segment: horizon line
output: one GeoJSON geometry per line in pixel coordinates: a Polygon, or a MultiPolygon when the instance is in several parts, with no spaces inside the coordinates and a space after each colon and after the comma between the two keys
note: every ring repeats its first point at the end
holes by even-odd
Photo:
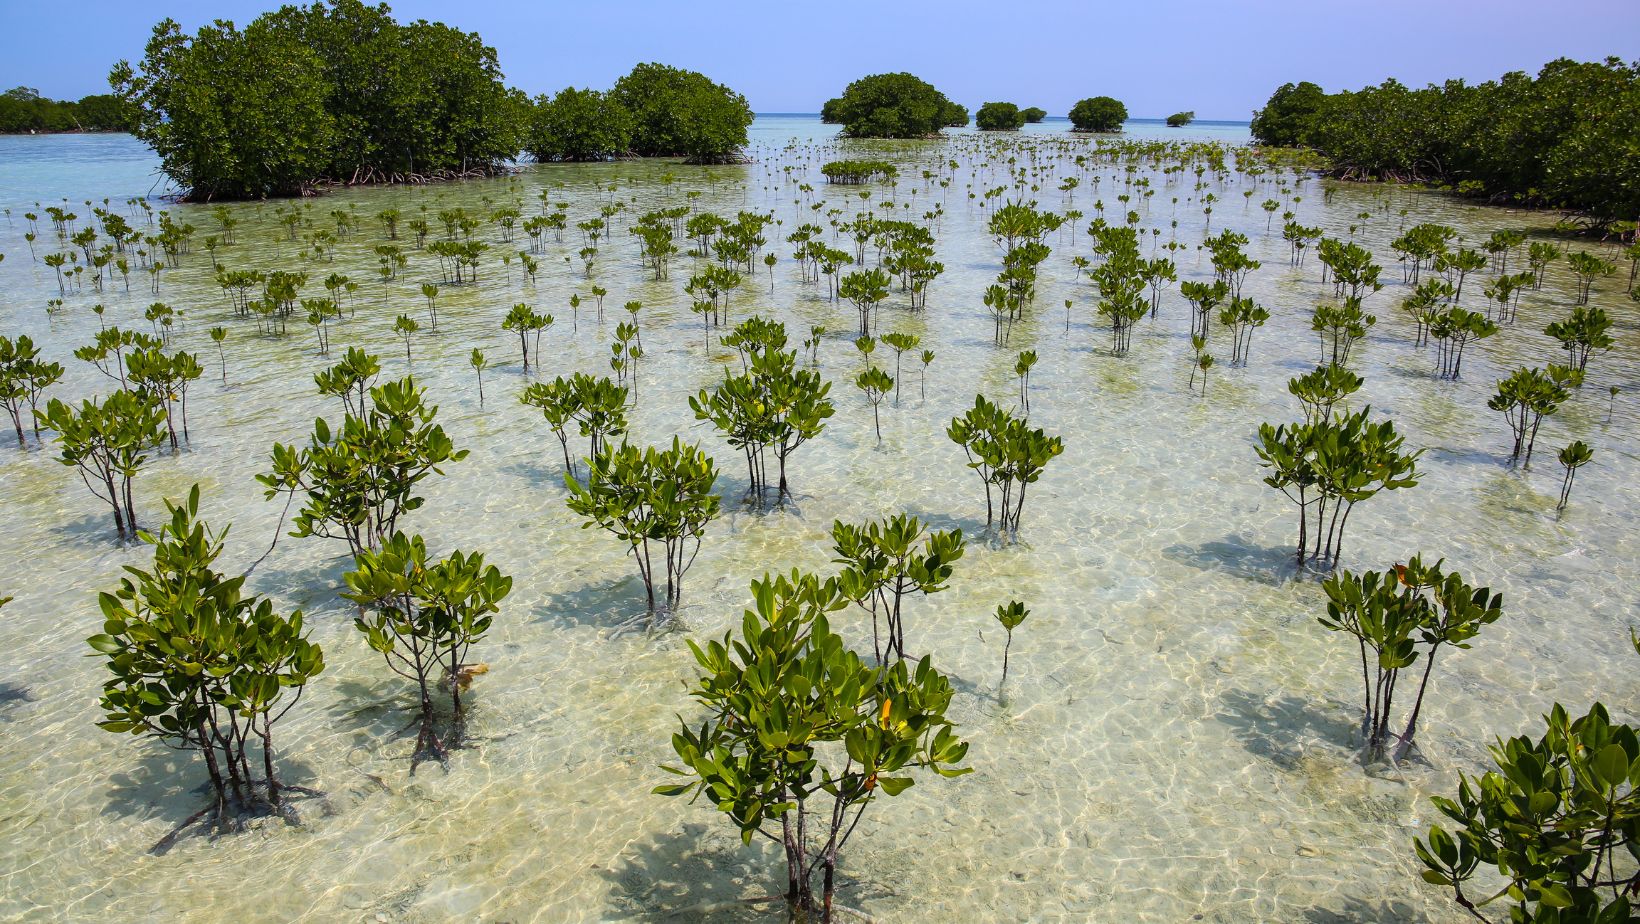
{"type": "MultiPolygon", "coordinates": [[[[819,118],[820,112],[782,111],[753,111],[754,117],[795,116],[819,118]]],[[[1250,120],[1195,118],[1188,124],[1197,124],[1202,123],[1226,125],[1249,126],[1250,120]]],[[[1153,117],[1130,116],[1124,121],[1133,122],[1155,122],[1162,123],[1166,121],[1167,116],[1153,117]]],[[[1042,121],[1057,121],[1070,122],[1069,117],[1064,115],[1046,115],[1042,121]]]]}

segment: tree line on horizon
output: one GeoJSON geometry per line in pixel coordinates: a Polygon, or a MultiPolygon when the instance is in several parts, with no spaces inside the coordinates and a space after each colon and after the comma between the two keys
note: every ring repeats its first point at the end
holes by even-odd
{"type": "MultiPolygon", "coordinates": [[[[655,63],[641,63],[606,91],[571,87],[533,99],[504,83],[495,50],[475,34],[427,21],[399,24],[387,5],[351,0],[319,0],[262,14],[242,29],[220,20],[189,35],[170,18],[157,23],[140,63],[118,62],[109,75],[114,92],[72,102],[47,100],[25,86],[0,94],[0,132],[130,130],[159,154],[164,172],[193,198],[205,200],[300,195],[336,184],[421,181],[504,172],[523,153],[543,162],[677,156],[694,163],[734,162],[747,143],[752,111],[743,95],[699,73],[655,63]]],[[[1564,209],[1603,226],[1640,217],[1640,159],[1633,156],[1633,139],[1640,136],[1640,64],[1609,58],[1601,62],[1551,61],[1535,77],[1520,71],[1473,86],[1457,79],[1415,90],[1391,78],[1378,86],[1329,94],[1312,82],[1283,84],[1251,120],[1253,138],[1262,145],[1311,148],[1329,158],[1332,175],[1347,179],[1429,182],[1496,203],[1564,209]]],[[[862,76],[821,107],[821,119],[851,138],[926,138],[971,121],[969,110],[913,74],[899,72],[862,76]]],[[[1125,105],[1108,95],[1080,100],[1068,113],[1075,132],[1118,132],[1128,115],[1125,105]]],[[[1046,117],[1045,110],[987,101],[972,119],[980,130],[1013,130],[1046,117]]],[[[1170,126],[1189,124],[1193,111],[1169,116],[1170,126]]]]}
{"type": "MultiPolygon", "coordinates": [[[[385,4],[371,6],[359,0],[323,0],[263,14],[242,28],[221,20],[188,34],[171,18],[157,23],[140,62],[119,61],[111,70],[112,101],[126,113],[130,130],[159,154],[163,171],[195,200],[304,195],[337,184],[413,182],[501,173],[522,153],[542,162],[596,161],[630,157],[680,157],[696,164],[738,160],[754,114],[743,95],[695,71],[642,62],[606,91],[571,87],[532,99],[505,84],[495,50],[475,34],[427,21],[400,24],[385,4]]],[[[873,74],[852,83],[822,108],[823,121],[840,123],[849,137],[913,138],[970,122],[969,111],[912,74],[873,74]]],[[[1080,101],[1070,114],[1077,131],[1118,132],[1127,109],[1109,96],[1080,101]]],[[[1007,123],[1041,121],[1045,110],[1007,106],[1007,123]]],[[[990,125],[1000,106],[990,103],[982,112],[990,125]]]]}
{"type": "Polygon", "coordinates": [[[133,112],[120,98],[112,94],[90,94],[77,100],[59,100],[43,97],[36,88],[19,86],[0,94],[0,134],[66,133],[71,132],[126,132],[134,127],[133,112]]]}

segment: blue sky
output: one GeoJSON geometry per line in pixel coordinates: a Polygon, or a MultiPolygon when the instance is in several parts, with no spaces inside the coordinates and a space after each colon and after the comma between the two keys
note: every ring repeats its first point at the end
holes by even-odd
{"type": "MultiPolygon", "coordinates": [[[[571,85],[605,88],[637,61],[654,60],[701,71],[745,94],[756,111],[814,111],[856,76],[887,70],[911,70],[969,107],[998,98],[1062,114],[1080,97],[1107,94],[1124,100],[1133,116],[1152,117],[1190,108],[1201,118],[1245,119],[1282,81],[1310,79],[1330,89],[1355,88],[1393,76],[1414,86],[1455,76],[1480,81],[1516,69],[1534,71],[1550,58],[1640,58],[1640,3],[1635,0],[1383,0],[1359,5],[1326,0],[1136,0],[1123,3],[1066,0],[829,2],[637,0],[468,0],[458,3],[407,0],[391,4],[399,19],[438,19],[480,34],[497,49],[508,81],[532,94],[571,85]]],[[[190,29],[219,16],[244,24],[273,1],[94,0],[62,5],[24,0],[0,0],[0,88],[29,85],[49,96],[72,98],[104,90],[108,66],[118,58],[138,59],[153,23],[168,15],[190,29]]]]}

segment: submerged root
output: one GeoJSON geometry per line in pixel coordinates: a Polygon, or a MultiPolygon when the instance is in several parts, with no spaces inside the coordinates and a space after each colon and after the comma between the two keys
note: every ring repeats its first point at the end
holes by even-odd
{"type": "Polygon", "coordinates": [[[264,794],[248,804],[238,804],[237,800],[226,803],[213,799],[211,803],[186,818],[148,849],[148,854],[161,857],[187,836],[197,833],[213,837],[245,831],[250,822],[258,818],[277,816],[293,827],[301,826],[302,820],[296,808],[287,798],[292,794],[308,798],[325,799],[327,793],[298,785],[282,783],[276,783],[279,800],[275,803],[266,798],[267,782],[251,783],[252,791],[261,790],[264,794]]]}
{"type": "Polygon", "coordinates": [[[688,626],[683,614],[696,605],[671,608],[661,607],[652,612],[646,611],[635,613],[621,620],[608,628],[606,637],[612,639],[618,638],[624,635],[641,633],[650,638],[675,631],[686,631],[688,626]]]}
{"type": "Polygon", "coordinates": [[[417,740],[416,747],[411,757],[410,775],[413,776],[419,764],[427,760],[436,760],[443,768],[448,769],[449,750],[428,725],[422,724],[417,740]]]}
{"type": "MultiPolygon", "coordinates": [[[[748,489],[741,498],[740,506],[752,513],[761,514],[789,510],[801,517],[801,510],[797,504],[798,496],[789,490],[783,491],[776,486],[768,485],[759,485],[748,489]]],[[[806,498],[812,495],[802,495],[806,498]]]]}

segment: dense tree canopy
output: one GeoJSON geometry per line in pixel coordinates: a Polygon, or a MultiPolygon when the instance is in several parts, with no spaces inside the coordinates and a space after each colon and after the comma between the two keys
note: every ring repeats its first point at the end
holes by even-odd
{"type": "Polygon", "coordinates": [[[1328,156],[1341,176],[1450,183],[1461,193],[1579,212],[1597,220],[1633,220],[1640,212],[1640,65],[1612,58],[1595,64],[1559,59],[1544,66],[1535,78],[1520,71],[1475,86],[1456,80],[1415,90],[1393,80],[1357,91],[1324,94],[1311,83],[1280,87],[1252,124],[1255,137],[1265,144],[1308,144],[1328,156]]]}
{"type": "Polygon", "coordinates": [[[1262,144],[1291,147],[1305,144],[1309,122],[1325,101],[1325,94],[1321,87],[1306,80],[1297,84],[1289,83],[1283,85],[1273,93],[1265,107],[1255,112],[1251,125],[1251,131],[1255,140],[1262,144]]]}
{"type": "Polygon", "coordinates": [[[1046,111],[1038,107],[1027,107],[1021,111],[1027,124],[1036,124],[1042,122],[1047,115],[1046,111]]]}
{"type": "Polygon", "coordinates": [[[1194,111],[1180,111],[1168,116],[1166,120],[1166,124],[1171,127],[1182,127],[1188,125],[1195,119],[1195,115],[1194,111]]]}
{"type": "Polygon", "coordinates": [[[930,84],[908,73],[868,75],[849,84],[842,96],[828,101],[822,108],[822,119],[843,126],[844,133],[853,137],[896,138],[918,138],[936,134],[946,126],[967,124],[967,110],[954,103],[930,84]]]}
{"type": "Polygon", "coordinates": [[[1124,104],[1110,96],[1100,96],[1081,100],[1072,107],[1069,116],[1075,131],[1092,132],[1119,132],[1127,118],[1127,111],[1124,104]]]}
{"type": "Polygon", "coordinates": [[[0,94],[0,134],[40,132],[105,131],[129,131],[133,124],[131,109],[117,97],[110,94],[88,95],[77,101],[44,99],[34,88],[17,87],[0,94]]]}
{"type": "Polygon", "coordinates": [[[590,161],[607,159],[625,154],[630,150],[634,126],[631,112],[601,91],[568,87],[553,97],[543,95],[537,98],[529,131],[525,141],[525,150],[539,161],[590,161]]]}
{"type": "Polygon", "coordinates": [[[476,36],[434,22],[396,23],[386,5],[368,6],[356,0],[338,0],[303,7],[289,6],[259,17],[242,30],[221,20],[188,37],[173,19],[158,23],[138,69],[122,61],[109,76],[114,89],[138,111],[135,133],[158,151],[165,171],[196,198],[290,195],[321,181],[354,182],[485,172],[498,168],[520,150],[525,99],[503,85],[495,52],[476,36]]]}
{"type": "Polygon", "coordinates": [[[989,131],[1012,131],[1020,129],[1026,123],[1026,117],[1016,104],[1004,102],[987,102],[982,105],[974,116],[977,129],[989,131]]]}
{"type": "Polygon", "coordinates": [[[192,38],[183,35],[177,23],[168,19],[157,25],[148,47],[140,77],[121,64],[110,77],[117,90],[140,108],[135,134],[154,147],[168,176],[200,198],[294,194],[325,173],[336,129],[334,117],[325,108],[326,91],[318,55],[290,35],[258,21],[242,32],[226,22],[204,27],[192,38]]]}
{"type": "Polygon", "coordinates": [[[718,162],[734,157],[748,140],[746,131],[754,116],[744,96],[698,73],[654,63],[639,64],[616,82],[608,97],[633,116],[632,152],[641,156],[681,156],[697,162],[718,162]]]}

